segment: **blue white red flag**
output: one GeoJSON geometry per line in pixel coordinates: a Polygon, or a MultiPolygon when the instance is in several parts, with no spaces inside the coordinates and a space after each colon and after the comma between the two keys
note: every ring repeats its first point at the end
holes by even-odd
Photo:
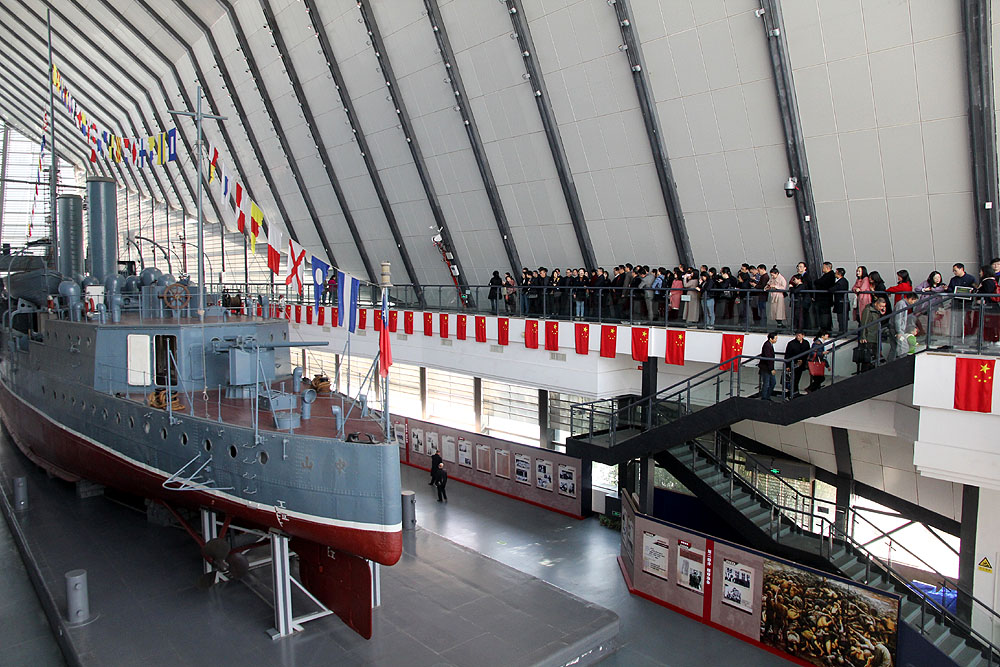
{"type": "Polygon", "coordinates": [[[320,301],[327,283],[327,278],[330,266],[315,256],[311,256],[311,263],[314,285],[314,296],[315,306],[317,310],[320,308],[320,301]]]}
{"type": "Polygon", "coordinates": [[[356,329],[360,283],[360,279],[338,270],[337,275],[338,297],[338,326],[344,327],[346,319],[349,333],[354,333],[356,329]]]}

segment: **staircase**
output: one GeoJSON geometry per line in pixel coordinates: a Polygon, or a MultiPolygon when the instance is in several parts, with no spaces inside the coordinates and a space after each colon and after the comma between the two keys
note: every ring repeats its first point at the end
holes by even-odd
{"type": "MultiPolygon", "coordinates": [[[[749,476],[718,456],[714,450],[714,437],[708,440],[672,444],[655,456],[656,462],[668,470],[709,506],[738,530],[750,546],[821,569],[838,573],[855,581],[902,597],[900,618],[943,654],[960,665],[1000,665],[1000,650],[956,615],[946,610],[856,541],[849,532],[830,521],[813,513],[812,498],[803,495],[778,476],[764,472],[778,482],[767,486],[780,486],[785,498],[769,497],[749,476]]],[[[1000,616],[987,605],[968,594],[963,594],[980,612],[988,613],[1000,622],[1000,616]]],[[[752,453],[742,450],[743,455],[760,469],[767,470],[765,463],[755,461],[752,453]]],[[[863,516],[853,515],[853,520],[869,523],[863,516]]],[[[936,573],[941,580],[948,581],[947,577],[936,573]]]]}

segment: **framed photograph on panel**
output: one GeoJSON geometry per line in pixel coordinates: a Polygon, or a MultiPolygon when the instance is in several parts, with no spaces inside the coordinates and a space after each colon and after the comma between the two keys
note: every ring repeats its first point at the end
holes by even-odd
{"type": "Polygon", "coordinates": [[[411,449],[414,453],[423,454],[424,452],[424,433],[423,429],[416,428],[411,430],[410,435],[410,443],[411,449]]]}
{"type": "Polygon", "coordinates": [[[477,470],[486,473],[491,473],[491,449],[489,445],[477,444],[476,447],[476,466],[477,470]]]}
{"type": "Polygon", "coordinates": [[[509,450],[499,449],[495,449],[495,474],[499,477],[507,479],[510,479],[510,463],[509,450]]]}
{"type": "Polygon", "coordinates": [[[471,443],[464,438],[460,437],[458,441],[458,465],[471,468],[473,466],[472,459],[472,452],[471,443]]]}
{"type": "Polygon", "coordinates": [[[427,431],[426,436],[426,454],[430,456],[434,450],[440,452],[439,443],[439,434],[435,431],[427,431]]]}
{"type": "Polygon", "coordinates": [[[692,546],[688,541],[678,540],[677,565],[677,585],[700,594],[704,593],[705,563],[705,551],[692,546]]]}
{"type": "Polygon", "coordinates": [[[536,459],[535,464],[536,486],[541,489],[551,491],[553,488],[553,462],[541,459],[536,459]]]}
{"type": "Polygon", "coordinates": [[[723,576],[724,592],[722,602],[748,613],[752,614],[754,610],[753,599],[753,590],[754,570],[748,566],[728,559],[724,559],[723,576]]]}
{"type": "Polygon", "coordinates": [[[406,423],[402,420],[393,420],[393,433],[398,446],[404,450],[406,447],[406,423]]]}
{"type": "Polygon", "coordinates": [[[558,492],[563,495],[575,498],[577,494],[576,485],[576,468],[570,465],[560,464],[558,467],[559,476],[558,485],[558,492]]]}
{"type": "Polygon", "coordinates": [[[446,434],[441,436],[441,458],[442,458],[449,463],[455,463],[455,436],[446,434]]]}
{"type": "Polygon", "coordinates": [[[668,538],[643,530],[642,561],[642,571],[664,580],[668,580],[668,562],[669,542],[668,538]]]}
{"type": "Polygon", "coordinates": [[[519,454],[514,454],[515,464],[515,481],[524,484],[530,484],[530,468],[531,464],[529,455],[519,454]]]}

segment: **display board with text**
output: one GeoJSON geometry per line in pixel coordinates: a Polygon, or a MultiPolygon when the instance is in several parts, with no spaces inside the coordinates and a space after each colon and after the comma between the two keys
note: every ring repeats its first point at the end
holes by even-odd
{"type": "Polygon", "coordinates": [[[619,561],[631,591],[738,636],[803,665],[859,667],[896,664],[900,598],[857,583],[737,545],[729,544],[638,513],[630,495],[622,492],[622,537],[619,561]]]}

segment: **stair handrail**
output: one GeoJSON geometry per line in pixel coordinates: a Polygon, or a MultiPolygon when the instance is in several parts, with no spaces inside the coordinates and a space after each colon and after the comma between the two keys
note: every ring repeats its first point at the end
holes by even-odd
{"type": "MultiPolygon", "coordinates": [[[[625,406],[612,411],[612,421],[617,413],[617,423],[623,423],[620,414],[643,406],[651,407],[654,402],[662,404],[672,400],[678,395],[686,392],[689,396],[692,389],[708,381],[724,376],[738,375],[740,366],[765,358],[760,356],[739,354],[723,361],[650,395],[636,399],[625,406]]],[[[955,296],[936,293],[932,296],[922,297],[902,311],[889,311],[884,315],[861,328],[840,334],[827,340],[823,347],[824,355],[833,354],[835,359],[836,351],[859,342],[864,333],[875,326],[876,338],[881,345],[884,325],[904,312],[911,314],[918,310],[922,305],[926,306],[955,296]]],[[[617,400],[612,398],[571,405],[571,433],[575,433],[576,411],[594,413],[597,403],[607,403],[617,400]]],[[[783,373],[790,363],[808,358],[814,352],[811,348],[791,357],[766,358],[777,364],[781,364],[783,373]]],[[[917,353],[931,350],[932,328],[929,324],[924,333],[925,344],[917,353]]],[[[614,429],[608,433],[610,447],[614,447],[617,441],[614,429]]],[[[785,394],[785,383],[781,382],[778,396],[783,400],[790,400],[785,394]]],[[[885,365],[880,352],[873,361],[875,366],[885,365]]],[[[593,424],[593,416],[581,420],[581,424],[593,424]]],[[[736,395],[740,394],[737,376],[736,395]]],[[[593,438],[594,432],[588,432],[593,438]]]]}
{"type": "MultiPolygon", "coordinates": [[[[914,586],[911,581],[854,539],[847,531],[838,527],[836,522],[820,516],[811,516],[830,530],[826,535],[822,532],[818,535],[821,541],[828,538],[832,550],[832,542],[839,534],[839,539],[853,548],[875,566],[883,569],[885,573],[919,597],[922,605],[928,603],[951,622],[957,625],[984,644],[984,650],[990,650],[990,665],[994,652],[1000,657],[1000,648],[973,627],[932,598],[924,591],[914,586]]],[[[731,475],[731,479],[738,477],[754,495],[765,499],[769,505],[778,510],[801,511],[796,509],[780,505],[740,474],[727,460],[723,461],[713,452],[695,439],[688,444],[701,450],[731,475]]],[[[955,582],[954,589],[967,600],[987,611],[994,618],[993,622],[1000,621],[1000,613],[955,582]]],[[[902,548],[920,560],[931,572],[947,581],[951,581],[903,546],[902,548]]],[[[796,494],[805,497],[802,493],[777,476],[776,477],[796,494]]],[[[875,525],[868,522],[883,537],[889,537],[875,525]]],[[[926,634],[922,621],[919,627],[921,634],[926,634]]],[[[746,449],[734,444],[733,446],[742,450],[747,454],[746,449]]],[[[785,517],[794,522],[793,518],[785,517]]]]}

